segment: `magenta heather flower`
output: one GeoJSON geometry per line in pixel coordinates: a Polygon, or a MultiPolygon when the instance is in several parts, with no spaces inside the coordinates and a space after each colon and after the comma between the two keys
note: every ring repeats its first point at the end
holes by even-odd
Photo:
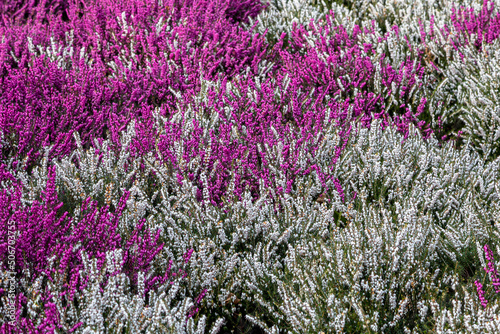
{"type": "Polygon", "coordinates": [[[59,17],[51,16],[47,19],[57,25],[49,26],[34,20],[21,27],[13,22],[1,27],[6,33],[7,42],[2,50],[4,89],[0,94],[0,125],[9,141],[1,159],[28,157],[28,161],[34,163],[41,157],[39,148],[53,145],[50,158],[69,154],[75,147],[71,133],[78,132],[85,148],[96,139],[109,138],[119,146],[119,134],[133,118],[136,122],[136,136],[130,148],[133,157],[144,156],[158,148],[166,163],[170,164],[179,182],[186,177],[197,184],[199,201],[208,190],[209,202],[220,206],[228,190],[231,173],[235,173],[234,193],[239,200],[247,186],[254,199],[258,197],[260,179],[266,186],[292,193],[296,177],[316,171],[323,185],[331,179],[330,171],[314,168],[312,162],[303,167],[297,163],[300,151],[315,157],[318,144],[314,138],[323,131],[325,122],[333,122],[342,128],[342,142],[336,149],[330,168],[337,162],[348,141],[353,121],[369,126],[373,118],[382,118],[384,128],[391,119],[401,132],[407,133],[409,122],[415,123],[427,136],[430,131],[419,118],[427,101],[423,98],[414,115],[404,103],[394,110],[385,111],[383,100],[394,93],[404,102],[423,73],[421,63],[408,59],[397,69],[390,66],[383,56],[375,63],[367,54],[373,49],[371,45],[360,42],[361,33],[374,34],[355,25],[352,32],[333,22],[333,13],[329,13],[323,22],[311,22],[308,27],[295,25],[289,37],[283,34],[277,44],[270,47],[262,36],[243,29],[238,23],[256,15],[263,8],[259,1],[216,1],[194,0],[161,2],[150,0],[125,2],[89,1],[83,9],[71,2],[65,9],[69,22],[59,22],[59,17]],[[75,50],[88,50],[93,62],[86,61],[76,52],[63,56],[64,66],[32,48],[28,43],[14,43],[20,34],[30,38],[34,44],[52,48],[52,43],[75,50]],[[221,123],[218,129],[207,129],[192,119],[192,138],[183,138],[182,129],[187,121],[183,116],[189,107],[198,113],[208,109],[220,116],[221,123]],[[276,173],[269,168],[269,152],[262,149],[267,145],[271,150],[281,144],[286,148],[283,167],[286,186],[276,185],[276,173]],[[209,87],[204,105],[193,104],[203,80],[222,81],[220,92],[209,87]],[[186,166],[199,156],[209,170],[218,167],[205,181],[186,166]],[[387,88],[387,97],[372,92],[376,66],[381,70],[381,84],[387,88]],[[164,134],[159,136],[151,113],[156,109],[167,118],[164,134]],[[258,80],[259,67],[265,60],[275,63],[264,82],[258,80]],[[174,153],[174,142],[184,145],[183,168],[174,153]],[[233,138],[230,121],[238,127],[239,138],[233,138]],[[127,27],[143,27],[148,33],[132,32],[127,27]],[[174,115],[182,115],[182,124],[170,121],[174,115]],[[75,38],[68,40],[66,34],[71,28],[75,38]],[[271,127],[277,131],[277,138],[271,134],[271,127]],[[210,141],[212,146],[210,153],[205,149],[210,141]],[[12,54],[20,61],[14,65],[12,54]],[[276,90],[282,93],[278,100],[275,95],[276,90]],[[228,106],[232,111],[229,115],[224,111],[228,106]],[[246,96],[248,91],[253,91],[253,97],[246,96]],[[126,65],[123,53],[131,63],[126,65]],[[230,81],[233,89],[225,89],[230,81]],[[137,41],[131,50],[131,40],[137,41]]]}
{"type": "Polygon", "coordinates": [[[187,253],[183,255],[183,256],[185,263],[189,262],[190,259],[192,254],[194,251],[193,249],[189,249],[187,253]]]}
{"type": "MultiPolygon", "coordinates": [[[[0,191],[0,258],[7,259],[7,224],[13,220],[19,234],[15,241],[16,273],[27,272],[31,273],[26,279],[34,280],[41,276],[46,276],[50,280],[59,275],[67,275],[61,287],[61,297],[66,296],[68,302],[73,300],[76,293],[85,288],[88,282],[80,278],[82,266],[82,252],[97,260],[98,267],[102,267],[106,260],[106,252],[117,249],[124,249],[124,254],[122,267],[134,286],[137,282],[138,272],[151,272],[151,264],[163,247],[159,242],[159,230],[154,234],[144,227],[145,221],[140,221],[131,234],[126,238],[119,234],[117,229],[120,218],[125,209],[129,193],[125,191],[116,208],[111,212],[109,206],[99,207],[97,201],[87,198],[80,207],[81,216],[77,221],[66,212],[62,212],[63,203],[59,200],[55,185],[55,167],[49,167],[46,187],[41,196],[28,206],[21,202],[21,194],[22,184],[13,180],[11,174],[0,169],[0,182],[12,182],[11,188],[0,191]]],[[[58,311],[53,304],[50,292],[42,292],[42,298],[45,298],[45,317],[42,323],[35,328],[41,331],[58,327],[58,311]]],[[[162,284],[171,276],[168,272],[163,278],[153,275],[145,281],[146,293],[162,284]]],[[[21,310],[27,305],[23,304],[21,310]]]]}
{"type": "Polygon", "coordinates": [[[491,281],[496,293],[500,293],[500,279],[498,275],[498,273],[496,269],[494,260],[493,253],[487,244],[486,246],[485,244],[484,249],[487,262],[488,260],[487,267],[483,269],[488,273],[490,274],[491,281]]]}
{"type": "Polygon", "coordinates": [[[192,317],[193,317],[199,312],[200,308],[199,306],[201,302],[205,296],[207,291],[205,288],[195,300],[194,302],[194,306],[191,309],[187,315],[187,319],[186,320],[192,317]]]}
{"type": "Polygon", "coordinates": [[[483,289],[482,288],[482,284],[477,280],[473,283],[476,285],[477,291],[481,304],[485,309],[487,306],[488,301],[485,299],[484,295],[485,293],[483,289]]]}
{"type": "Polygon", "coordinates": [[[460,46],[472,44],[480,51],[483,43],[490,44],[500,36],[500,13],[493,14],[495,10],[495,2],[490,0],[483,0],[483,5],[481,11],[476,14],[473,8],[464,8],[462,7],[458,10],[453,6],[451,18],[455,29],[458,33],[458,36],[453,37],[452,43],[456,49],[460,46]],[[471,40],[472,35],[476,36],[476,40],[471,40]]]}
{"type": "MultiPolygon", "coordinates": [[[[54,144],[50,157],[65,155],[75,148],[71,133],[79,132],[83,145],[91,144],[94,138],[110,137],[118,144],[118,134],[133,117],[148,119],[153,107],[160,106],[167,115],[178,107],[172,91],[180,91],[187,101],[200,89],[200,73],[209,78],[218,78],[220,74],[233,76],[248,66],[255,67],[266,51],[264,40],[241,28],[237,23],[257,14],[263,7],[259,1],[165,1],[148,0],[146,4],[141,1],[114,2],[110,1],[88,1],[82,9],[79,3],[70,2],[61,8],[54,3],[47,3],[47,7],[55,6],[66,13],[71,23],[60,22],[60,17],[50,15],[46,18],[52,25],[41,23],[40,16],[21,27],[14,21],[6,20],[0,30],[6,41],[0,48],[0,76],[3,88],[0,93],[0,126],[8,138],[9,148],[1,150],[6,159],[10,156],[22,158],[28,154],[30,160],[37,161],[40,147],[54,144]],[[50,48],[55,44],[76,50],[88,50],[93,62],[84,61],[77,52],[65,55],[59,63],[33,49],[32,44],[50,48]],[[135,49],[130,50],[131,36],[121,20],[122,14],[129,24],[155,33],[133,36],[138,40],[135,49]],[[158,17],[170,22],[167,29],[157,27],[158,17]],[[132,66],[125,66],[121,53],[133,58],[132,66]],[[75,36],[70,41],[66,37],[70,29],[75,36]],[[103,47],[103,44],[114,45],[111,49],[103,47]]],[[[18,11],[28,13],[44,10],[31,4],[27,4],[18,11]]],[[[7,7],[2,8],[8,13],[15,7],[7,7]]]]}
{"type": "Polygon", "coordinates": [[[335,179],[334,184],[338,193],[342,200],[343,203],[345,201],[344,194],[342,187],[339,180],[337,179],[335,179]]]}
{"type": "MultiPolygon", "coordinates": [[[[484,245],[483,249],[484,249],[487,265],[484,269],[489,275],[493,286],[496,293],[500,293],[500,279],[498,273],[496,269],[494,260],[493,253],[488,245],[484,245]]],[[[475,282],[479,298],[483,307],[486,308],[488,301],[484,298],[485,293],[482,285],[477,279],[475,282]]]]}

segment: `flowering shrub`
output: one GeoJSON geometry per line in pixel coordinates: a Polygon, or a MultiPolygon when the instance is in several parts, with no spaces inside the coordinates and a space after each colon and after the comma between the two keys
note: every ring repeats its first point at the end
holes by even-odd
{"type": "Polygon", "coordinates": [[[498,294],[500,283],[493,251],[500,247],[500,120],[498,112],[499,3],[489,0],[318,1],[314,0],[241,0],[15,1],[0,3],[0,324],[0,333],[328,333],[500,332],[498,294]]]}

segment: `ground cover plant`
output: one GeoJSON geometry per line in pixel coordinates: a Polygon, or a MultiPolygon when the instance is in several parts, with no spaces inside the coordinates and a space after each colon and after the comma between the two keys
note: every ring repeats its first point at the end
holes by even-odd
{"type": "Polygon", "coordinates": [[[497,267],[500,253],[500,1],[484,0],[268,0],[11,0],[0,4],[0,333],[500,333],[500,279],[497,267]]]}

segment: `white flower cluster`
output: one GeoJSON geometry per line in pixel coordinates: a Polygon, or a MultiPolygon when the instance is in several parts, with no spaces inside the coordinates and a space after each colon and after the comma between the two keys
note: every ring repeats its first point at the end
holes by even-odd
{"type": "MultiPolygon", "coordinates": [[[[122,271],[122,249],[117,249],[106,254],[106,262],[103,268],[98,267],[96,259],[89,259],[85,252],[83,257],[85,269],[79,273],[80,280],[87,280],[87,285],[85,289],[74,294],[74,302],[68,302],[68,298],[63,298],[68,292],[63,289],[66,277],[58,272],[49,279],[43,276],[38,278],[35,282],[22,281],[20,289],[25,289],[28,300],[26,311],[33,319],[37,319],[43,312],[43,304],[48,302],[54,304],[58,312],[60,326],[62,331],[86,334],[95,333],[121,333],[125,331],[136,333],[154,333],[185,334],[217,333],[223,323],[223,319],[219,318],[209,332],[206,326],[206,315],[201,316],[195,323],[193,318],[186,319],[186,315],[194,306],[192,299],[185,296],[182,287],[183,281],[182,277],[162,286],[156,291],[149,292],[149,299],[146,305],[144,286],[145,277],[143,273],[138,273],[138,291],[131,291],[129,279],[122,271]],[[41,299],[42,284],[46,284],[52,296],[49,301],[41,299]]],[[[0,277],[5,278],[6,273],[2,270],[0,277]]],[[[52,259],[50,267],[52,268],[54,259],[52,259]]],[[[37,320],[32,324],[38,326],[37,320]]]]}
{"type": "MultiPolygon", "coordinates": [[[[462,108],[458,109],[459,117],[465,124],[463,131],[470,140],[475,144],[484,157],[497,156],[500,154],[500,101],[498,96],[500,87],[500,54],[498,50],[500,46],[498,41],[484,47],[482,54],[473,53],[468,49],[464,49],[463,52],[469,52],[467,61],[459,63],[458,61],[453,62],[448,72],[465,73],[460,80],[456,80],[457,86],[457,97],[460,107],[462,108]]],[[[450,74],[450,78],[454,74],[450,74]]]]}
{"type": "MultiPolygon", "coordinates": [[[[424,303],[425,288],[441,287],[438,261],[465,261],[461,255],[475,249],[476,241],[485,242],[492,234],[498,236],[497,224],[499,216],[499,160],[487,164],[468,147],[458,152],[449,143],[441,147],[435,139],[425,142],[412,126],[407,141],[391,127],[382,132],[377,121],[368,130],[359,128],[356,136],[349,143],[334,172],[344,186],[348,199],[344,204],[335,190],[330,190],[327,195],[333,201],[320,206],[312,200],[324,191],[316,174],[297,180],[297,191],[280,199],[261,185],[261,198],[253,204],[247,192],[243,200],[224,207],[229,213],[210,207],[205,208],[194,201],[191,181],[184,180],[185,196],[174,209],[185,207],[195,221],[184,218],[186,231],[174,238],[196,231],[195,241],[214,256],[205,257],[210,261],[202,272],[211,272],[218,282],[218,295],[211,296],[219,306],[229,303],[229,314],[238,310],[232,303],[237,298],[258,304],[276,319],[276,327],[281,322],[290,324],[299,333],[325,326],[325,330],[343,331],[348,310],[354,309],[367,330],[385,330],[395,327],[410,310],[410,301],[424,303]],[[268,301],[269,284],[275,285],[282,304],[276,308],[268,301]],[[276,200],[283,204],[284,211],[278,213],[273,206],[276,200]],[[363,310],[368,300],[380,306],[363,310]],[[331,294],[319,295],[321,289],[327,289],[331,294]],[[331,291],[346,290],[346,296],[331,291]],[[328,310],[329,318],[324,317],[323,306],[328,310]],[[351,199],[355,191],[358,199],[351,199]],[[304,262],[296,259],[306,256],[304,262]]],[[[325,172],[332,155],[332,145],[339,142],[338,129],[331,127],[326,132],[314,161],[325,172]]],[[[287,180],[280,172],[282,144],[267,152],[273,157],[268,168],[277,173],[277,185],[285,185],[287,180]]],[[[212,113],[195,113],[200,124],[217,128],[219,118],[212,113]]],[[[170,178],[167,166],[158,166],[154,170],[166,180],[170,178]]],[[[272,332],[256,316],[248,316],[247,320],[272,332]]],[[[203,168],[198,164],[190,164],[193,174],[203,168]]],[[[189,138],[192,129],[186,126],[182,137],[189,138]]],[[[174,221],[173,207],[164,221],[174,221]]]]}
{"type": "Polygon", "coordinates": [[[246,26],[248,28],[253,27],[257,20],[256,28],[258,33],[264,34],[267,30],[266,37],[269,39],[275,39],[280,37],[284,33],[290,34],[294,23],[298,25],[308,25],[311,20],[316,21],[324,17],[325,13],[326,12],[316,7],[308,0],[271,0],[267,9],[258,15],[255,19],[249,18],[249,22],[246,26]]]}
{"type": "MultiPolygon", "coordinates": [[[[291,325],[294,333],[320,331],[341,333],[354,330],[345,328],[346,315],[353,310],[360,326],[359,332],[384,332],[391,328],[403,331],[409,330],[398,325],[404,316],[417,311],[412,305],[416,302],[424,320],[422,325],[428,321],[423,310],[427,308],[432,309],[436,330],[465,331],[472,327],[483,330],[496,326],[494,318],[485,317],[476,298],[466,315],[455,309],[454,318],[445,321],[448,310],[435,309],[433,298],[449,284],[439,265],[443,260],[466,265],[463,254],[475,252],[476,241],[485,242],[490,237],[492,229],[498,239],[498,226],[491,227],[490,221],[497,223],[500,212],[497,205],[493,206],[487,203],[499,203],[499,161],[486,165],[477,154],[453,150],[450,145],[440,148],[435,141],[424,142],[413,128],[407,141],[402,143],[403,137],[390,128],[382,132],[375,122],[370,130],[362,129],[356,139],[350,143],[340,163],[339,177],[346,186],[345,193],[357,191],[357,200],[351,200],[343,214],[346,219],[345,228],[340,220],[332,219],[332,213],[319,217],[309,210],[309,224],[315,224],[314,220],[327,218],[326,222],[316,224],[329,226],[327,238],[303,233],[298,240],[288,247],[284,276],[275,282],[282,304],[269,308],[269,312],[277,312],[276,319],[283,319],[291,325]]],[[[466,290],[462,298],[472,299],[466,290]]],[[[276,274],[269,276],[268,280],[276,280],[276,274]]],[[[321,211],[327,211],[323,203],[321,211]]]]}
{"type": "MultiPolygon", "coordinates": [[[[499,304],[497,299],[485,309],[480,304],[476,296],[472,295],[462,287],[457,287],[455,291],[455,296],[451,301],[452,309],[444,309],[435,301],[431,301],[425,306],[423,302],[419,307],[422,312],[428,312],[432,313],[436,324],[435,333],[498,333],[500,330],[499,304]]],[[[450,278],[451,281],[457,278],[450,278]]]]}

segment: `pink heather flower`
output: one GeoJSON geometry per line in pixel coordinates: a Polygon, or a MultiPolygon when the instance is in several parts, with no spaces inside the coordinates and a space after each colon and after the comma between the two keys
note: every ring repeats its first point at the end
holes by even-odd
{"type": "Polygon", "coordinates": [[[496,293],[500,293],[500,278],[498,277],[498,273],[495,267],[494,259],[493,254],[491,250],[488,245],[485,245],[484,248],[486,259],[488,262],[487,267],[483,269],[488,273],[490,274],[490,277],[496,293]]]}
{"type": "MultiPolygon", "coordinates": [[[[460,9],[452,8],[452,12],[451,19],[458,34],[452,38],[452,44],[457,50],[459,46],[467,45],[471,42],[478,50],[482,50],[482,44],[485,43],[490,44],[500,36],[500,32],[498,28],[500,21],[500,13],[493,14],[495,8],[493,1],[488,0],[484,0],[482,10],[476,14],[473,8],[465,8],[461,7],[460,9]],[[470,40],[471,35],[477,36],[475,40],[470,40]]],[[[446,35],[450,35],[449,31],[446,31],[446,35]]]]}
{"type": "Polygon", "coordinates": [[[345,199],[343,190],[341,185],[338,179],[337,178],[334,182],[335,187],[340,196],[342,200],[343,203],[345,199]]]}
{"type": "Polygon", "coordinates": [[[191,256],[194,251],[194,249],[191,249],[187,251],[183,256],[185,263],[189,262],[191,256]]]}
{"type": "Polygon", "coordinates": [[[484,308],[486,308],[488,302],[485,298],[484,295],[485,293],[483,289],[482,288],[482,284],[477,280],[473,283],[476,285],[479,298],[481,303],[484,308]]]}
{"type": "Polygon", "coordinates": [[[196,315],[199,311],[200,310],[199,305],[204,297],[205,297],[207,291],[205,288],[195,300],[194,303],[195,304],[187,315],[186,321],[190,318],[196,315]]]}

